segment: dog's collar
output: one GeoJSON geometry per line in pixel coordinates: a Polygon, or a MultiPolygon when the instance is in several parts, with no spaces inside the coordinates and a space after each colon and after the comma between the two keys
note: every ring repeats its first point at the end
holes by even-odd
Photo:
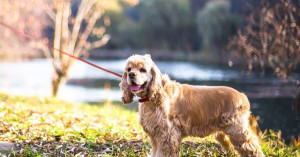
{"type": "Polygon", "coordinates": [[[138,100],[140,103],[144,102],[149,101],[149,97],[144,97],[146,98],[142,98],[138,100]]]}

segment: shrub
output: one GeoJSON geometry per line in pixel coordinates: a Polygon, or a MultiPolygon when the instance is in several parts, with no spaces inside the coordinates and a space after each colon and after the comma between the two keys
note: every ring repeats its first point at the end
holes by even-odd
{"type": "Polygon", "coordinates": [[[198,28],[202,37],[203,47],[205,49],[210,49],[215,47],[219,49],[222,49],[227,45],[229,36],[230,36],[234,34],[241,23],[240,17],[231,13],[230,12],[230,2],[222,0],[213,0],[215,1],[210,1],[205,5],[203,9],[198,12],[197,16],[197,20],[198,28]]]}
{"type": "Polygon", "coordinates": [[[110,28],[112,38],[108,45],[111,48],[119,48],[148,49],[180,50],[197,50],[199,46],[197,30],[195,19],[190,10],[188,1],[184,0],[148,0],[146,1],[140,1],[139,5],[133,6],[123,5],[123,9],[122,13],[118,13],[110,14],[112,23],[114,22],[118,26],[114,28],[110,28]]]}

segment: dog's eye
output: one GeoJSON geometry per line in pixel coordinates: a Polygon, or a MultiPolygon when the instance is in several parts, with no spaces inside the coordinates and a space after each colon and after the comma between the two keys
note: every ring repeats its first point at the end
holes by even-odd
{"type": "Polygon", "coordinates": [[[147,71],[143,68],[141,68],[140,71],[141,72],[143,73],[147,71]]]}
{"type": "Polygon", "coordinates": [[[128,68],[128,72],[132,71],[131,70],[131,68],[128,68]]]}

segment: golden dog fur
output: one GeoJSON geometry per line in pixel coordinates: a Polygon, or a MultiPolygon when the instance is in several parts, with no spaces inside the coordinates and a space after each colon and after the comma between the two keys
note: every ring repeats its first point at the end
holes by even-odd
{"type": "Polygon", "coordinates": [[[156,157],[164,157],[166,156],[175,157],[179,156],[180,150],[180,143],[182,139],[187,136],[191,136],[204,137],[211,134],[216,134],[216,138],[225,149],[229,149],[233,145],[236,151],[242,156],[264,156],[261,149],[258,139],[249,126],[248,120],[250,113],[250,105],[246,95],[235,90],[229,87],[221,86],[195,86],[178,83],[169,79],[167,75],[161,73],[160,71],[151,59],[150,55],[134,55],[127,59],[127,64],[120,85],[123,95],[122,100],[124,104],[132,102],[135,95],[141,98],[149,97],[149,101],[140,103],[139,108],[139,121],[145,132],[149,135],[152,148],[151,152],[151,156],[156,157]],[[135,85],[141,86],[138,91],[132,91],[129,87],[135,85]],[[128,73],[132,73],[136,76],[133,78],[128,76],[128,73]]]}

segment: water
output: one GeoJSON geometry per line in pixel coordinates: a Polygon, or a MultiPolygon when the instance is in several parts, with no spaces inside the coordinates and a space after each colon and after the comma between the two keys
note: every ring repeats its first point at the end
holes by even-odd
{"type": "MultiPolygon", "coordinates": [[[[230,86],[244,93],[248,96],[251,103],[251,110],[253,114],[260,117],[259,125],[262,130],[267,129],[272,129],[276,131],[281,130],[283,138],[288,140],[293,135],[295,136],[300,135],[300,96],[299,98],[300,89],[299,82],[295,81],[284,81],[272,76],[261,76],[256,74],[252,74],[247,76],[242,75],[239,71],[228,70],[227,68],[220,68],[208,66],[187,62],[161,62],[156,62],[162,73],[168,73],[172,79],[178,80],[178,82],[196,85],[223,85],[230,86]]],[[[70,70],[69,79],[66,85],[62,87],[58,94],[59,98],[69,101],[84,102],[97,102],[109,99],[115,101],[120,101],[122,94],[118,86],[120,78],[102,71],[80,62],[76,62],[70,70]],[[109,84],[111,88],[105,89],[103,88],[109,84]]],[[[53,70],[50,60],[41,59],[26,62],[10,63],[0,63],[0,91],[13,94],[51,96],[51,77],[53,70]]],[[[122,74],[126,61],[122,60],[98,61],[93,60],[92,62],[98,65],[118,73],[122,74]]],[[[293,76],[300,80],[298,76],[293,76]]]]}

